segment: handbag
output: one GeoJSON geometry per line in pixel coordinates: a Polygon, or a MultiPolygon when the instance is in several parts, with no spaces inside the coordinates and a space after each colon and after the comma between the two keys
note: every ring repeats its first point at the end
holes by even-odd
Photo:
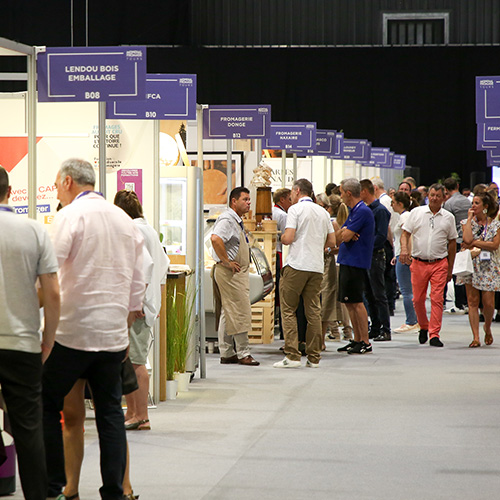
{"type": "Polygon", "coordinates": [[[122,387],[122,391],[123,395],[127,395],[135,391],[139,388],[136,374],[131,361],[128,356],[127,359],[123,362],[121,367],[122,387]]]}
{"type": "Polygon", "coordinates": [[[467,249],[456,254],[452,274],[454,275],[463,277],[471,275],[474,271],[471,253],[470,249],[467,249]]]}

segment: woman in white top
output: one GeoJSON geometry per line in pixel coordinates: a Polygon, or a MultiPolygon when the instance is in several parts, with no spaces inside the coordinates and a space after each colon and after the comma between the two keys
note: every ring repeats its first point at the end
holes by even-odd
{"type": "Polygon", "coordinates": [[[396,267],[396,275],[400,290],[403,297],[403,301],[406,317],[406,323],[403,325],[393,331],[399,333],[415,332],[419,330],[416,314],[413,303],[413,296],[411,280],[411,273],[410,266],[404,264],[399,261],[399,255],[401,251],[400,238],[403,231],[402,227],[409,216],[410,212],[411,200],[408,194],[402,191],[398,191],[394,195],[393,199],[391,203],[393,210],[400,215],[397,225],[394,231],[394,256],[393,263],[396,267]]]}

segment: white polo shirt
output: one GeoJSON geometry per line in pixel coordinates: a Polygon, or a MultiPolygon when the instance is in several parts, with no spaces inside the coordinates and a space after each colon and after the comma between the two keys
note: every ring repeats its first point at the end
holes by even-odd
{"type": "Polygon", "coordinates": [[[330,217],[327,211],[312,201],[311,197],[302,197],[298,202],[290,207],[287,214],[286,228],[292,228],[296,230],[295,237],[289,248],[289,252],[285,264],[296,270],[323,273],[324,271],[324,250],[326,241],[328,234],[334,232],[330,217]]]}
{"type": "Polygon", "coordinates": [[[427,260],[440,259],[444,258],[448,256],[448,241],[455,240],[458,236],[455,224],[455,218],[451,213],[442,208],[434,215],[427,204],[416,208],[411,211],[409,217],[403,225],[403,229],[412,234],[412,256],[427,260]]]}

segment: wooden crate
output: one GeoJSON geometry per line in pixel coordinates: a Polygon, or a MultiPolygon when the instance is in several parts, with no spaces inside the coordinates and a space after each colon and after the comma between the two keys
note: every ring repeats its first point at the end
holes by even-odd
{"type": "MultiPolygon", "coordinates": [[[[252,330],[249,334],[250,343],[255,344],[271,344],[274,340],[274,327],[275,289],[262,300],[252,306],[252,330]]],[[[277,232],[271,231],[254,231],[252,235],[257,245],[261,248],[270,264],[274,281],[276,272],[276,254],[277,232]]]]}
{"type": "Polygon", "coordinates": [[[252,329],[249,333],[249,342],[252,344],[271,344],[274,340],[274,307],[265,307],[259,306],[258,308],[256,303],[252,307],[252,329]]]}

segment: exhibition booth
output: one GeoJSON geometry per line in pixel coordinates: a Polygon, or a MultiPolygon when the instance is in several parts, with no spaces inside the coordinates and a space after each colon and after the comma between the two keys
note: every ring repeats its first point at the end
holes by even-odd
{"type": "MultiPolygon", "coordinates": [[[[381,167],[370,158],[370,151],[365,140],[362,156],[348,155],[345,148],[330,154],[321,143],[321,133],[313,122],[304,125],[306,144],[299,144],[300,136],[286,131],[300,125],[271,122],[271,105],[225,106],[200,105],[196,103],[196,75],[146,75],[146,49],[141,47],[56,49],[24,47],[18,54],[29,57],[28,92],[0,94],[0,115],[6,118],[0,122],[0,163],[8,170],[13,189],[10,202],[19,214],[25,214],[50,227],[58,205],[54,180],[62,162],[71,157],[85,158],[95,166],[98,180],[96,188],[111,202],[117,190],[130,189],[137,193],[148,221],[159,233],[174,270],[187,276],[186,281],[195,292],[191,319],[193,331],[186,370],[193,373],[199,368],[201,378],[206,376],[205,351],[205,311],[212,312],[211,282],[207,273],[213,262],[207,242],[211,224],[226,207],[228,195],[233,187],[244,185],[251,189],[252,211],[256,212],[257,186],[251,182],[256,168],[263,160],[273,172],[268,184],[271,190],[292,185],[295,178],[309,178],[320,193],[328,182],[338,182],[343,178],[381,176],[388,185],[395,185],[403,171],[381,167]],[[123,77],[125,82],[118,92],[102,86],[113,83],[123,77]],[[38,57],[38,95],[35,90],[38,57]]],[[[158,321],[150,357],[153,404],[165,399],[165,365],[166,347],[159,333],[163,327],[158,321]]],[[[255,231],[254,246],[264,254],[255,258],[253,273],[260,277],[268,272],[274,273],[273,264],[277,234],[255,231]]],[[[255,304],[255,330],[252,334],[253,342],[273,342],[274,312],[270,316],[272,294],[255,304]]],[[[0,40],[5,52],[12,56],[18,45],[6,40],[0,40]]]]}

